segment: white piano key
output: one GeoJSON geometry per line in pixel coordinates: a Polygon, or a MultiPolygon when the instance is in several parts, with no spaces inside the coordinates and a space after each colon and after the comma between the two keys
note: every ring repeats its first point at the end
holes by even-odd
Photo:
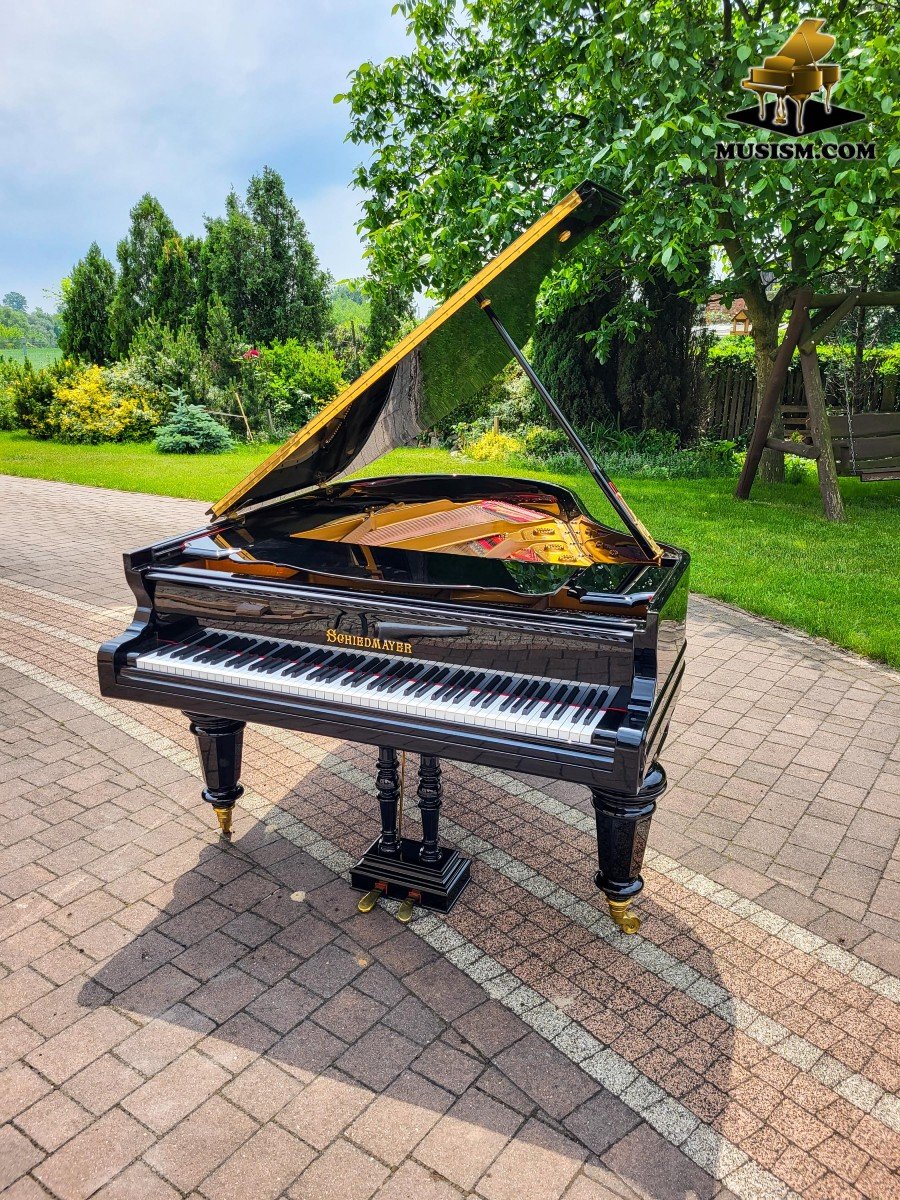
{"type": "MultiPolygon", "coordinates": [[[[214,663],[195,661],[227,644],[205,644],[175,660],[172,655],[183,647],[168,645],[139,656],[136,665],[154,673],[201,680],[231,687],[254,689],[375,711],[444,721],[565,743],[590,744],[594,730],[607,710],[601,706],[585,720],[581,701],[592,695],[595,703],[608,703],[609,689],[596,689],[595,685],[510,674],[422,660],[411,673],[409,661],[392,656],[353,654],[319,647],[259,636],[256,646],[270,645],[267,653],[230,667],[227,658],[214,663]],[[405,675],[399,684],[393,679],[385,688],[369,685],[400,665],[405,675]],[[532,700],[521,698],[536,681],[552,686],[525,712],[532,700]],[[558,703],[547,706],[554,693],[570,702],[554,717],[558,703]],[[442,669],[438,677],[421,691],[425,676],[436,666],[442,669]],[[325,680],[320,675],[345,658],[335,676],[325,680]],[[275,657],[285,660],[273,670],[260,670],[275,657]],[[301,655],[316,651],[313,662],[302,663],[301,655]],[[379,662],[379,670],[369,678],[367,668],[379,662]],[[518,694],[514,705],[507,704],[512,694],[518,694]],[[490,694],[502,682],[503,690],[490,694]],[[459,684],[469,676],[462,692],[459,684]]],[[[237,643],[230,658],[242,659],[254,648],[244,641],[237,643]]],[[[209,630],[209,636],[238,637],[225,631],[209,630]]]]}

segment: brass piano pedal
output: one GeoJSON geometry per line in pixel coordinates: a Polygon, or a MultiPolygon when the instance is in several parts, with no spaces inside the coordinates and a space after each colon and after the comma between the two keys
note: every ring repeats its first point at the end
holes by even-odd
{"type": "Polygon", "coordinates": [[[413,917],[416,903],[421,901],[421,894],[416,891],[410,891],[408,895],[400,904],[396,913],[396,918],[403,923],[408,923],[413,917]]]}
{"type": "Polygon", "coordinates": [[[376,907],[378,900],[384,896],[387,890],[387,884],[379,882],[377,885],[359,899],[357,906],[358,911],[362,913],[367,913],[372,911],[376,907]]]}
{"type": "Polygon", "coordinates": [[[611,918],[624,934],[635,934],[640,928],[641,923],[637,915],[628,911],[632,900],[618,901],[607,899],[611,918]]]}
{"type": "Polygon", "coordinates": [[[232,835],[233,805],[229,806],[214,806],[214,811],[218,820],[221,835],[225,838],[230,839],[232,835]]]}

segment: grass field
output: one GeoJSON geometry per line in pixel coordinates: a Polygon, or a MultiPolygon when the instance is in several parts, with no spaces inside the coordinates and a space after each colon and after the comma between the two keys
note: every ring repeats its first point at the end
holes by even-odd
{"type": "MultiPolygon", "coordinates": [[[[815,479],[796,485],[756,485],[750,504],[732,499],[734,480],[621,480],[623,493],[657,536],[691,551],[692,589],[829,639],[838,645],[900,666],[900,483],[862,484],[852,479],[840,481],[849,520],[840,526],[824,520],[815,479]]],[[[69,446],[35,441],[20,433],[0,433],[0,473],[58,480],[211,501],[224,494],[265,456],[272,447],[243,447],[222,455],[176,456],[158,454],[150,445],[69,446]]],[[[527,469],[460,462],[441,450],[398,450],[364,473],[368,474],[464,472],[484,474],[528,474],[527,469]]],[[[605,522],[609,510],[594,483],[586,476],[546,475],[550,479],[578,491],[592,513],[605,522]]]]}
{"type": "MultiPolygon", "coordinates": [[[[27,351],[27,358],[35,369],[42,368],[56,361],[61,357],[62,351],[57,347],[29,347],[27,351]]],[[[26,356],[25,352],[20,348],[15,349],[0,349],[0,356],[21,363],[26,356]]]]}

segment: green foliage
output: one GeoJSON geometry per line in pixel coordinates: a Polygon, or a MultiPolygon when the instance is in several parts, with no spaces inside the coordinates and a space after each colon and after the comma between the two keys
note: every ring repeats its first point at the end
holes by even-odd
{"type": "Polygon", "coordinates": [[[5,294],[2,301],[2,305],[23,313],[27,312],[27,302],[24,294],[12,291],[5,294]]]}
{"type": "Polygon", "coordinates": [[[45,439],[53,437],[53,427],[49,416],[57,388],[64,386],[76,378],[83,368],[75,360],[61,359],[47,367],[36,370],[26,360],[18,376],[11,384],[12,403],[18,425],[36,438],[45,439]]]}
{"type": "MultiPolygon", "coordinates": [[[[407,21],[405,52],[358,68],[344,97],[350,111],[350,139],[365,150],[354,179],[364,198],[362,228],[368,240],[372,273],[398,289],[445,295],[470,278],[489,252],[497,252],[545,208],[548,195],[560,195],[587,178],[622,192],[626,203],[600,236],[579,247],[544,292],[550,314],[592,294],[611,271],[622,271],[630,285],[607,325],[628,328],[633,287],[655,274],[668,277],[673,290],[701,302],[711,248],[720,247],[729,271],[729,291],[742,295],[752,319],[759,382],[763,381],[790,290],[840,269],[857,284],[900,253],[896,81],[900,72],[900,47],[891,4],[855,6],[824,0],[815,9],[853,70],[845,70],[836,101],[867,114],[851,137],[878,143],[878,158],[859,162],[818,159],[716,161],[716,142],[746,141],[749,134],[727,121],[727,112],[747,102],[738,86],[748,61],[761,62],[792,31],[797,15],[781,7],[705,0],[682,6],[667,0],[608,0],[603,5],[535,0],[399,0],[394,9],[407,21]]],[[[778,133],[751,131],[760,144],[782,145],[778,133]]],[[[817,145],[846,140],[840,129],[816,136],[817,145]]],[[[780,458],[765,454],[764,477],[780,469],[780,458]]]]}
{"type": "Polygon", "coordinates": [[[158,321],[175,330],[186,323],[193,323],[194,310],[198,300],[197,283],[201,245],[201,239],[173,234],[163,241],[148,290],[147,301],[148,312],[158,321]]]}
{"type": "Polygon", "coordinates": [[[174,332],[153,317],[137,330],[131,344],[131,354],[118,370],[114,386],[143,394],[160,414],[165,415],[175,398],[182,396],[192,403],[207,404],[213,395],[213,383],[209,363],[192,328],[186,324],[174,332]]]}
{"type": "Polygon", "coordinates": [[[153,301],[159,299],[158,289],[154,294],[154,286],[160,266],[164,246],[168,240],[176,237],[176,231],[173,224],[156,198],[147,192],[131,210],[129,232],[117,245],[119,276],[111,309],[110,322],[113,354],[117,359],[126,357],[136,332],[153,314],[153,301]]]}
{"type": "Polygon", "coordinates": [[[13,388],[21,372],[21,368],[15,363],[7,359],[0,357],[0,430],[7,431],[19,428],[19,421],[14,402],[13,388]]]}
{"type": "Polygon", "coordinates": [[[229,432],[200,406],[180,401],[172,410],[166,422],[157,429],[155,440],[156,450],[165,453],[188,454],[205,453],[221,453],[232,448],[234,442],[229,432]]]}
{"type": "Polygon", "coordinates": [[[487,431],[476,440],[465,448],[467,455],[477,462],[488,461],[507,461],[522,452],[523,444],[519,439],[507,434],[487,431]]]}
{"type": "Polygon", "coordinates": [[[202,284],[206,297],[217,293],[237,328],[255,345],[261,346],[277,339],[297,338],[304,341],[319,340],[326,331],[329,309],[326,274],[321,270],[304,223],[286,192],[282,177],[268,167],[249,182],[245,203],[232,191],[226,201],[226,216],[207,219],[207,234],[201,255],[202,284]]]}
{"type": "Polygon", "coordinates": [[[331,349],[319,349],[313,345],[303,345],[296,339],[290,338],[285,341],[277,341],[260,352],[258,369],[262,379],[262,396],[257,398],[257,406],[262,397],[271,412],[277,433],[293,431],[305,424],[317,409],[336,396],[344,385],[340,364],[331,349]]]}
{"type": "Polygon", "coordinates": [[[571,445],[567,436],[561,429],[552,429],[538,425],[528,428],[524,437],[524,450],[526,458],[535,462],[544,462],[555,456],[571,453],[571,445]]]}
{"type": "Polygon", "coordinates": [[[140,441],[148,438],[158,423],[160,417],[143,395],[118,394],[110,388],[108,373],[99,366],[92,365],[82,369],[67,382],[56,387],[53,399],[47,412],[46,425],[53,439],[62,442],[89,444],[107,442],[140,441]]]}
{"type": "Polygon", "coordinates": [[[375,362],[415,325],[412,291],[401,286],[396,286],[386,279],[370,279],[366,284],[371,300],[370,318],[366,348],[366,355],[369,365],[375,362]]]}
{"type": "Polygon", "coordinates": [[[225,306],[218,295],[214,294],[207,305],[206,346],[207,361],[215,384],[221,389],[234,385],[241,376],[242,356],[248,348],[246,343],[242,340],[225,306]]]}
{"type": "Polygon", "coordinates": [[[110,362],[111,352],[110,311],[115,292],[116,280],[114,268],[94,241],[83,259],[78,262],[73,269],[66,289],[60,314],[61,329],[60,344],[66,354],[97,364],[110,362]]]}
{"type": "Polygon", "coordinates": [[[59,330],[59,317],[55,314],[50,314],[38,308],[31,312],[12,306],[0,305],[0,326],[3,326],[4,333],[0,334],[0,348],[14,350],[20,353],[24,344],[29,351],[35,348],[48,348],[56,346],[59,330]]]}
{"type": "Polygon", "coordinates": [[[533,363],[538,376],[572,422],[579,427],[584,424],[615,421],[619,415],[616,388],[618,365],[618,350],[612,347],[602,363],[589,337],[596,333],[614,307],[619,297],[616,292],[598,288],[588,300],[559,311],[554,318],[538,324],[533,339],[533,363]]]}
{"type": "Polygon", "coordinates": [[[732,334],[717,340],[710,348],[708,355],[708,361],[714,368],[720,365],[744,365],[752,367],[754,363],[754,345],[752,339],[746,336],[732,334]]]}
{"type": "Polygon", "coordinates": [[[371,300],[364,290],[366,280],[359,279],[348,279],[333,283],[330,292],[330,320],[333,326],[347,325],[352,322],[361,332],[368,329],[371,313],[371,300]]]}

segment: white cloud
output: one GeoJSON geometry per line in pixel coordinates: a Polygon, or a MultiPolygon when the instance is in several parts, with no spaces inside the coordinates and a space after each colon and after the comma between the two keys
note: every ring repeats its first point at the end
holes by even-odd
{"type": "Polygon", "coordinates": [[[126,228],[129,208],[145,190],[157,195],[181,230],[200,232],[203,214],[220,212],[229,186],[242,190],[250,174],[267,164],[281,171],[309,225],[323,264],[337,277],[359,272],[361,262],[354,228],[358,199],[347,190],[357,149],[344,144],[347,116],[331,99],[345,87],[347,73],[366,58],[378,59],[401,49],[405,40],[402,18],[391,18],[389,0],[303,0],[263,0],[251,6],[236,0],[157,0],[150,6],[103,0],[82,0],[77,4],[30,0],[27,4],[4,6],[0,46],[0,292],[14,288],[39,304],[42,288],[54,285],[95,238],[109,255],[126,228]]]}

